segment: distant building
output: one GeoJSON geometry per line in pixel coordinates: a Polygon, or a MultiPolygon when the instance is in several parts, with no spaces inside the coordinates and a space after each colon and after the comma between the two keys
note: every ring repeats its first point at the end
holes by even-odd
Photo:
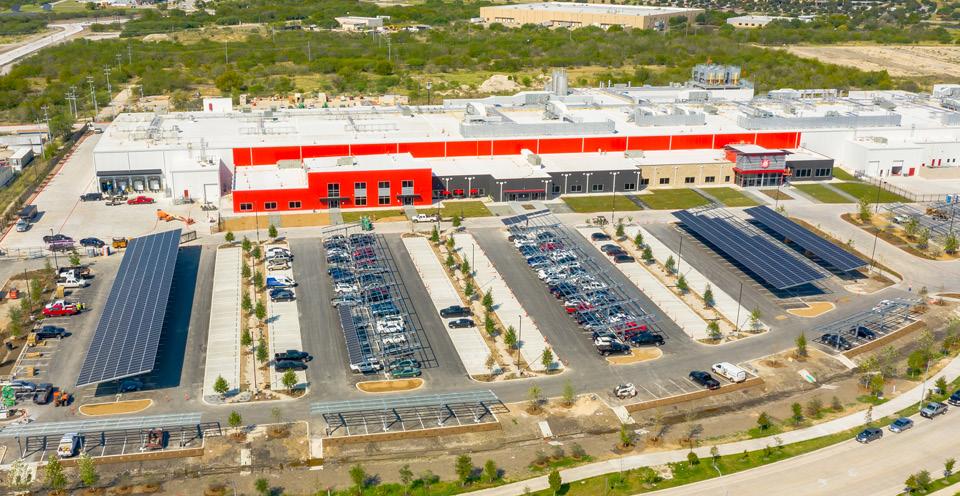
{"type": "Polygon", "coordinates": [[[786,21],[799,20],[803,22],[810,22],[813,18],[809,16],[791,17],[756,15],[748,15],[742,16],[728,18],[726,22],[736,28],[761,28],[776,20],[784,20],[786,21]]]}
{"type": "Polygon", "coordinates": [[[577,28],[591,26],[596,26],[605,29],[614,26],[629,28],[664,30],[668,28],[670,19],[676,17],[683,17],[692,24],[698,14],[703,13],[702,9],[666,7],[622,5],[590,4],[547,2],[540,3],[489,6],[480,8],[480,15],[486,23],[499,23],[512,27],[518,27],[525,24],[535,24],[556,27],[577,28]]]}
{"type": "Polygon", "coordinates": [[[340,25],[341,28],[347,31],[366,31],[381,28],[384,26],[384,22],[385,16],[371,17],[347,16],[334,18],[340,25]]]}
{"type": "Polygon", "coordinates": [[[23,168],[31,162],[34,157],[34,153],[31,147],[27,146],[15,148],[12,155],[9,158],[9,163],[15,172],[21,172],[23,168]]]}

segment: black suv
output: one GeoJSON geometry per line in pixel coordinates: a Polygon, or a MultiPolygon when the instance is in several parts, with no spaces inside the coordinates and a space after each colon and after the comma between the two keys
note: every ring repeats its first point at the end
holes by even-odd
{"type": "Polygon", "coordinates": [[[959,390],[955,392],[947,399],[947,403],[953,406],[960,406],[960,390],[959,390]]]}
{"type": "Polygon", "coordinates": [[[269,295],[272,302],[286,302],[295,300],[295,295],[293,291],[288,289],[282,288],[278,288],[270,291],[269,295]]]}
{"type": "Polygon", "coordinates": [[[596,342],[596,346],[598,353],[604,356],[612,354],[621,354],[630,352],[630,347],[622,342],[610,340],[603,340],[596,342]]]}
{"type": "Polygon", "coordinates": [[[872,330],[866,327],[862,326],[857,326],[855,332],[855,336],[858,338],[868,340],[873,340],[877,338],[877,334],[872,330]]]}
{"type": "Polygon", "coordinates": [[[637,346],[650,345],[661,346],[665,344],[665,341],[662,335],[649,332],[639,332],[632,335],[630,338],[631,343],[637,346]]]}
{"type": "Polygon", "coordinates": [[[103,199],[102,193],[98,193],[94,192],[95,193],[86,193],[80,196],[81,201],[99,201],[103,199]]]}
{"type": "Polygon", "coordinates": [[[307,369],[307,364],[300,361],[288,360],[278,361],[275,364],[275,370],[279,372],[280,371],[285,371],[289,370],[302,371],[307,369]]]}
{"type": "Polygon", "coordinates": [[[44,405],[50,402],[52,397],[53,391],[53,385],[50,383],[41,383],[38,384],[34,393],[33,400],[34,403],[40,405],[44,405]]]}
{"type": "Polygon", "coordinates": [[[440,315],[444,318],[459,317],[463,317],[472,315],[471,309],[461,306],[455,305],[453,306],[447,307],[440,310],[440,315]]]}
{"type": "Polygon", "coordinates": [[[64,328],[50,325],[45,325],[35,330],[34,333],[37,339],[61,339],[66,336],[66,332],[64,328]]]}
{"type": "Polygon", "coordinates": [[[279,353],[275,353],[274,357],[276,362],[289,361],[299,361],[308,362],[312,360],[313,356],[306,352],[297,350],[286,350],[285,352],[279,353]]]}
{"type": "Polygon", "coordinates": [[[828,333],[821,336],[821,340],[824,344],[832,347],[839,350],[844,351],[849,351],[852,347],[851,343],[845,338],[837,334],[832,334],[828,333]]]}
{"type": "Polygon", "coordinates": [[[689,375],[690,380],[702,386],[712,390],[720,388],[720,383],[715,379],[707,372],[703,371],[691,371],[689,375]]]}
{"type": "Polygon", "coordinates": [[[610,236],[604,233],[600,232],[596,232],[591,234],[591,240],[594,241],[608,241],[612,238],[610,236]]]}

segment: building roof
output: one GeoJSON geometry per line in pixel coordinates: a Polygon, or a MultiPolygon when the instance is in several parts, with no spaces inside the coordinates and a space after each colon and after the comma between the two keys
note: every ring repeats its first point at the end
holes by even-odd
{"type": "Polygon", "coordinates": [[[274,165],[264,165],[262,166],[249,166],[236,168],[234,179],[234,190],[266,190],[289,189],[304,189],[308,187],[307,175],[305,170],[299,167],[291,168],[279,168],[274,165]]]}
{"type": "Polygon", "coordinates": [[[784,155],[788,152],[778,149],[769,149],[765,147],[753,144],[730,144],[725,147],[741,154],[750,155],[784,155]]]}
{"type": "Polygon", "coordinates": [[[650,151],[644,151],[642,156],[636,158],[635,160],[639,166],[683,165],[696,164],[731,164],[726,158],[723,150],[715,149],[694,149],[692,150],[650,151]]]}
{"type": "Polygon", "coordinates": [[[522,10],[532,10],[584,14],[620,15],[629,16],[643,16],[701,11],[696,9],[673,7],[641,6],[637,5],[614,5],[587,3],[573,3],[545,2],[541,3],[515,4],[509,5],[496,5],[490,6],[501,9],[522,10]]]}

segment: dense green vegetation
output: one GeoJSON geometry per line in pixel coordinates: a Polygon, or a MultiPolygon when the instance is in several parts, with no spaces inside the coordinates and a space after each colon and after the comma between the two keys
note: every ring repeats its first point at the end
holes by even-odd
{"type": "Polygon", "coordinates": [[[5,16],[0,18],[0,35],[21,35],[35,33],[41,31],[47,23],[43,20],[38,18],[25,16],[5,16]]]}

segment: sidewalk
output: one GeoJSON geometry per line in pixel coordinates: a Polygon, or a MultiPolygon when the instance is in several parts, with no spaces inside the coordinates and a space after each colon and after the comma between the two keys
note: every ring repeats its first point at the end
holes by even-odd
{"type": "MultiPolygon", "coordinates": [[[[562,480],[567,483],[602,475],[647,466],[652,466],[686,460],[688,449],[636,455],[594,463],[560,471],[562,480]]],[[[864,412],[854,412],[849,415],[821,424],[798,430],[782,433],[777,436],[786,445],[844,431],[864,424],[864,412]]],[[[511,496],[523,493],[526,487],[533,491],[549,488],[546,475],[531,479],[470,493],[480,496],[511,496]]],[[[873,419],[890,416],[914,403],[921,398],[919,386],[873,409],[873,419]]],[[[772,436],[718,445],[717,447],[722,455],[726,455],[762,449],[775,443],[772,436]]],[[[939,373],[927,380],[929,386],[940,377],[944,376],[949,382],[960,375],[960,357],[952,361],[939,373]]],[[[700,447],[695,450],[702,459],[710,457],[710,447],[700,447]]]]}
{"type": "MultiPolygon", "coordinates": [[[[438,313],[441,309],[455,305],[464,305],[459,295],[436,256],[427,239],[422,237],[404,237],[403,242],[425,286],[438,313]]],[[[450,319],[443,319],[446,330],[463,365],[469,375],[482,375],[490,372],[486,365],[490,352],[489,348],[481,335],[478,327],[459,329],[450,329],[446,324],[450,319]]]]}
{"type": "MultiPolygon", "coordinates": [[[[521,354],[533,371],[545,371],[541,358],[547,346],[546,340],[535,323],[509,288],[483,250],[468,232],[454,235],[456,245],[461,254],[471,254],[465,258],[476,257],[472,267],[479,291],[485,292],[492,290],[494,301],[494,312],[505,326],[513,326],[518,333],[521,354]]],[[[554,366],[562,369],[562,363],[554,350],[554,366]]]]}
{"type": "Polygon", "coordinates": [[[240,385],[240,347],[241,311],[240,307],[241,297],[241,248],[236,247],[217,250],[215,264],[208,333],[206,345],[206,359],[204,369],[203,398],[214,398],[214,402],[219,403],[219,395],[213,388],[218,377],[223,377],[229,385],[228,395],[238,393],[240,385]]]}

